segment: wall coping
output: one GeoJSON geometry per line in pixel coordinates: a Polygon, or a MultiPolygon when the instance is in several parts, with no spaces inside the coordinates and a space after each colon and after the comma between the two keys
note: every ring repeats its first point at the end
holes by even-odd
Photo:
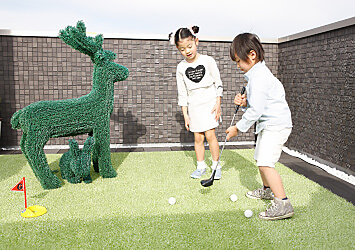
{"type": "Polygon", "coordinates": [[[333,23],[305,31],[288,36],[283,37],[278,39],[278,43],[282,43],[303,38],[314,35],[334,30],[350,26],[355,25],[355,17],[353,17],[333,23]]]}
{"type": "MultiPolygon", "coordinates": [[[[109,38],[120,39],[146,40],[164,40],[168,42],[167,35],[157,34],[141,34],[119,33],[102,33],[105,39],[111,39],[109,38]]],[[[59,32],[47,31],[32,31],[18,30],[4,29],[0,29],[0,36],[12,36],[35,37],[58,37],[59,32]]],[[[210,41],[227,42],[231,42],[235,37],[229,37],[207,36],[199,36],[200,41],[210,41]]],[[[264,43],[276,43],[279,41],[275,38],[269,38],[260,40],[264,43]]],[[[100,33],[91,32],[87,32],[87,36],[95,36],[100,33]]]]}
{"type": "MultiPolygon", "coordinates": [[[[280,38],[261,38],[261,43],[273,43],[275,44],[287,42],[298,39],[342,28],[353,25],[355,25],[355,16],[347,19],[312,29],[298,33],[280,38]]],[[[118,33],[102,33],[105,39],[115,38],[122,39],[145,40],[168,40],[167,35],[157,34],[140,34],[118,33]]],[[[0,36],[13,36],[36,37],[58,37],[58,32],[48,31],[31,31],[4,29],[0,29],[0,36]]],[[[235,37],[228,37],[206,36],[199,36],[199,40],[204,41],[231,42],[235,37]]],[[[100,33],[88,32],[86,34],[92,37],[100,33]]]]}

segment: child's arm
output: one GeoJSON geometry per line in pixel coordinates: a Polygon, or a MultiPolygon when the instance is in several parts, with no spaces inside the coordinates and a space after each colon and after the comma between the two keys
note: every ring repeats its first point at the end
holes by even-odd
{"type": "Polygon", "coordinates": [[[221,115],[221,96],[218,96],[216,100],[216,103],[212,111],[212,114],[215,113],[215,120],[218,121],[221,115]]]}
{"type": "Polygon", "coordinates": [[[182,106],[186,106],[187,108],[187,103],[188,95],[187,88],[183,79],[183,77],[182,73],[179,69],[179,67],[178,65],[176,76],[177,85],[178,93],[178,105],[184,107],[182,106]]]}
{"type": "Polygon", "coordinates": [[[213,108],[212,113],[215,113],[215,120],[218,121],[221,115],[221,99],[223,95],[223,88],[219,70],[215,61],[212,57],[208,57],[209,59],[209,68],[211,72],[211,74],[214,80],[214,83],[216,90],[217,97],[215,106],[213,108]]]}
{"type": "Polygon", "coordinates": [[[222,81],[220,75],[219,68],[218,70],[217,64],[213,58],[211,57],[209,57],[209,68],[211,72],[211,74],[214,80],[214,84],[216,89],[217,95],[217,96],[222,97],[223,95],[223,90],[222,81]]]}
{"type": "Polygon", "coordinates": [[[247,94],[248,94],[247,109],[243,115],[241,120],[237,122],[236,126],[237,126],[238,130],[242,132],[246,132],[262,115],[266,105],[268,97],[269,91],[271,89],[270,82],[261,77],[254,77],[254,80],[249,80],[248,85],[249,86],[247,94]]]}
{"type": "Polygon", "coordinates": [[[188,132],[189,130],[189,118],[187,110],[187,106],[182,106],[182,110],[185,122],[185,127],[187,130],[188,132]]]}

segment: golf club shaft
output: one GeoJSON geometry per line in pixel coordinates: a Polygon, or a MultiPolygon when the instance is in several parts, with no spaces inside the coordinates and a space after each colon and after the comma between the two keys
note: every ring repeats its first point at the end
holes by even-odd
{"type": "MultiPolygon", "coordinates": [[[[228,133],[225,138],[224,144],[223,144],[221,152],[219,156],[218,161],[216,167],[216,169],[213,170],[212,176],[211,178],[213,179],[215,175],[217,167],[219,165],[221,157],[222,154],[227,141],[228,135],[228,133]]],[[[235,109],[235,110],[232,120],[230,124],[230,128],[233,125],[235,118],[236,115],[238,110],[239,110],[240,105],[237,105],[235,109]]],[[[244,85],[241,91],[241,95],[243,95],[245,92],[245,88],[244,85]]]]}
{"type": "MultiPolygon", "coordinates": [[[[224,141],[221,152],[219,155],[218,161],[216,167],[216,169],[213,170],[212,176],[211,178],[213,179],[215,175],[217,167],[219,165],[221,157],[227,141],[228,135],[229,134],[227,134],[224,141]]],[[[230,126],[232,126],[237,112],[239,108],[239,105],[238,105],[232,119],[230,126]]]]}

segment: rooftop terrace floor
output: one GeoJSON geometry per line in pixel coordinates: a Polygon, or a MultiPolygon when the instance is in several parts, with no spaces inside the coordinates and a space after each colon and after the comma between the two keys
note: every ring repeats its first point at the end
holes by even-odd
{"type": "MultiPolygon", "coordinates": [[[[325,188],[329,190],[333,193],[345,199],[355,205],[355,186],[349,183],[330,174],[323,170],[296,157],[291,156],[283,152],[282,153],[279,162],[296,172],[317,183],[325,188]]],[[[186,147],[151,147],[127,148],[123,148],[111,149],[111,152],[146,152],[169,151],[193,151],[194,149],[191,145],[186,147]]],[[[68,151],[68,149],[45,149],[45,154],[62,154],[68,151]]],[[[21,150],[0,150],[0,154],[22,154],[21,150]]],[[[233,146],[227,145],[224,149],[237,149],[254,148],[254,146],[233,146]]]]}

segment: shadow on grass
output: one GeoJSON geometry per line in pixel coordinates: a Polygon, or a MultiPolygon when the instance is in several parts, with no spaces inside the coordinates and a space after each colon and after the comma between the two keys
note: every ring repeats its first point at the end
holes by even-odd
{"type": "Polygon", "coordinates": [[[222,173],[229,169],[233,169],[238,173],[237,175],[240,180],[240,183],[245,187],[250,190],[254,190],[256,188],[260,187],[259,177],[259,173],[258,168],[255,164],[255,163],[250,161],[250,160],[245,158],[240,154],[233,150],[225,150],[223,153],[221,160],[222,161],[224,162],[222,170],[222,173]]]}
{"type": "MultiPolygon", "coordinates": [[[[225,149],[221,157],[221,161],[223,165],[222,172],[222,177],[221,181],[223,181],[223,176],[228,170],[233,169],[238,173],[236,177],[240,179],[240,183],[249,190],[253,190],[261,186],[260,180],[259,182],[260,177],[258,169],[254,161],[251,161],[239,154],[237,150],[229,150],[225,149]]],[[[210,151],[206,147],[205,154],[205,161],[208,166],[212,166],[212,159],[210,151]]],[[[191,158],[194,162],[196,168],[196,158],[195,151],[188,150],[190,151],[184,151],[186,157],[191,158]]],[[[209,169],[210,173],[212,173],[212,169],[209,169]]]]}
{"type": "MultiPolygon", "coordinates": [[[[313,211],[297,218],[277,221],[261,221],[255,214],[250,218],[245,218],[241,209],[233,209],[229,211],[217,211],[206,213],[171,214],[167,215],[125,216],[110,216],[82,219],[68,218],[60,221],[47,219],[26,221],[26,231],[22,221],[7,223],[2,223],[2,235],[0,242],[4,249],[12,249],[14,245],[18,248],[28,248],[41,249],[45,246],[50,249],[60,248],[65,249],[101,249],[105,248],[114,249],[241,249],[307,249],[311,248],[318,249],[353,249],[353,224],[346,227],[337,222],[337,218],[330,217],[321,223],[319,221],[323,215],[313,211]]],[[[347,208],[346,213],[350,215],[351,209],[347,208]]],[[[320,204],[324,205],[325,201],[320,200],[320,204]]]]}
{"type": "Polygon", "coordinates": [[[27,161],[24,155],[22,153],[21,157],[20,155],[16,155],[14,158],[13,155],[0,155],[1,168],[0,181],[2,181],[10,177],[18,174],[27,163],[27,161]]]}
{"type": "Polygon", "coordinates": [[[7,233],[2,236],[2,241],[4,249],[23,246],[37,248],[43,247],[50,248],[63,247],[63,249],[80,248],[100,249],[104,248],[121,249],[169,249],[173,248],[180,249],[235,249],[250,248],[261,249],[272,248],[272,240],[264,237],[262,233],[258,232],[260,222],[256,217],[249,219],[245,218],[241,209],[236,211],[189,214],[179,214],[131,217],[117,217],[88,220],[83,219],[54,221],[46,220],[26,223],[26,230],[23,232],[23,222],[11,223],[4,223],[2,228],[7,233]]]}
{"type": "MultiPolygon", "coordinates": [[[[128,156],[131,153],[129,152],[117,152],[115,153],[111,153],[111,162],[112,160],[113,167],[117,173],[119,170],[119,168],[124,161],[128,156]]],[[[98,174],[98,178],[100,176],[99,173],[95,173],[98,174]]]]}
{"type": "Polygon", "coordinates": [[[35,198],[42,199],[48,194],[49,194],[50,191],[48,190],[46,190],[42,192],[35,195],[30,196],[30,198],[35,198]]]}

